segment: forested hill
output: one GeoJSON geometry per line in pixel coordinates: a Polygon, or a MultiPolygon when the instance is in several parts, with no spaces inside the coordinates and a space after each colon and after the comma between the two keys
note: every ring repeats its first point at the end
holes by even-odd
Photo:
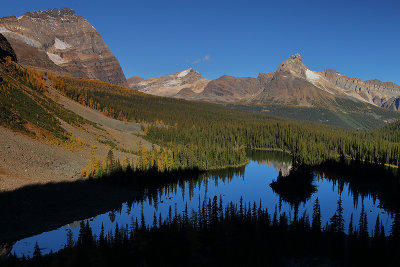
{"type": "Polygon", "coordinates": [[[307,122],[301,122],[223,107],[217,105],[152,96],[107,83],[79,78],[53,77],[53,84],[60,92],[84,105],[100,110],[106,115],[123,120],[131,120],[147,124],[144,130],[147,139],[171,150],[174,159],[180,158],[176,166],[187,167],[198,167],[206,169],[241,163],[243,159],[241,155],[244,148],[271,149],[280,149],[290,151],[297,163],[317,164],[330,159],[346,158],[384,164],[399,165],[400,145],[391,139],[385,138],[380,131],[359,131],[307,122]]]}

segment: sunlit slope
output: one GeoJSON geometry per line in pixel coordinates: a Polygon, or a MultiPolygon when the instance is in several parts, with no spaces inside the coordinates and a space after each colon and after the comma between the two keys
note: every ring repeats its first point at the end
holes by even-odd
{"type": "Polygon", "coordinates": [[[39,139],[45,138],[60,142],[68,140],[71,135],[61,125],[62,121],[78,127],[83,123],[89,123],[81,117],[63,108],[54,101],[55,95],[50,95],[45,89],[46,81],[44,73],[38,72],[32,69],[28,70],[13,62],[8,61],[0,66],[2,80],[0,83],[0,123],[4,126],[9,127],[14,130],[19,131],[39,139]]]}
{"type": "Polygon", "coordinates": [[[226,106],[230,107],[274,116],[278,116],[301,121],[310,121],[330,125],[343,127],[360,130],[375,129],[400,119],[400,114],[397,112],[381,108],[362,102],[344,98],[336,98],[335,101],[332,101],[329,106],[325,105],[321,105],[317,107],[302,107],[294,105],[278,105],[273,103],[269,103],[261,105],[250,105],[245,103],[241,104],[230,104],[226,106]]]}

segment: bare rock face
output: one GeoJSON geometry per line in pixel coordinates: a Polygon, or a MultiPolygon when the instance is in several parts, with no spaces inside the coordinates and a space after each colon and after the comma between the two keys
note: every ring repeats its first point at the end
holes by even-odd
{"type": "Polygon", "coordinates": [[[259,73],[258,77],[257,78],[262,86],[268,84],[272,79],[274,75],[274,72],[271,71],[267,73],[259,73]]]}
{"type": "Polygon", "coordinates": [[[3,61],[6,57],[10,57],[12,60],[16,62],[17,60],[15,53],[10,44],[4,36],[0,33],[0,61],[3,61]]]}
{"type": "Polygon", "coordinates": [[[132,77],[127,80],[128,86],[130,88],[134,87],[137,84],[145,80],[144,78],[136,76],[132,77]]]}
{"type": "Polygon", "coordinates": [[[259,79],[262,79],[263,83],[262,86],[263,90],[255,97],[252,99],[257,103],[261,103],[266,102],[271,103],[288,104],[300,106],[312,106],[319,102],[326,102],[334,97],[324,90],[321,90],[318,86],[317,82],[319,78],[317,74],[308,69],[304,64],[300,55],[296,54],[297,55],[291,55],[286,61],[282,62],[274,73],[271,72],[267,75],[259,75],[259,79]]]}
{"type": "Polygon", "coordinates": [[[74,11],[68,8],[62,9],[52,9],[44,11],[29,12],[19,17],[8,17],[0,18],[0,32],[4,35],[11,45],[15,52],[18,60],[21,64],[65,75],[69,75],[105,81],[120,85],[128,85],[119,63],[95,28],[85,19],[76,15],[74,11]]]}
{"type": "Polygon", "coordinates": [[[278,67],[276,71],[270,79],[265,79],[263,86],[263,91],[252,100],[259,102],[288,103],[300,106],[312,106],[331,105],[338,98],[345,98],[354,100],[393,110],[399,110],[400,86],[393,83],[387,83],[376,80],[362,81],[361,79],[343,76],[339,74],[336,70],[330,69],[315,72],[311,70],[303,63],[300,55],[292,55],[278,67]]]}
{"type": "Polygon", "coordinates": [[[337,71],[333,70],[323,70],[325,71],[318,72],[325,80],[331,83],[331,85],[346,93],[347,94],[362,100],[363,101],[377,106],[394,110],[398,111],[399,109],[398,100],[396,101],[400,96],[400,86],[394,83],[388,82],[382,82],[378,80],[372,80],[362,81],[361,79],[344,76],[340,75],[337,71]]]}
{"type": "Polygon", "coordinates": [[[128,84],[130,88],[135,89],[142,92],[160,96],[175,97],[189,99],[193,96],[203,91],[206,86],[210,80],[203,78],[200,73],[192,69],[188,69],[183,71],[159,77],[154,78],[146,79],[139,77],[133,77],[128,80],[128,84]]]}
{"type": "Polygon", "coordinates": [[[259,80],[255,78],[241,77],[234,77],[226,75],[210,82],[206,87],[202,93],[197,96],[197,98],[202,99],[207,99],[215,101],[233,102],[251,98],[257,94],[261,89],[259,80]]]}

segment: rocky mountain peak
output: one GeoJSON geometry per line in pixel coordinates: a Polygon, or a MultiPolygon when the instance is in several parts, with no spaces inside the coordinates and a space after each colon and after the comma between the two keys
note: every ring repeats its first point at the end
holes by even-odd
{"type": "Polygon", "coordinates": [[[66,16],[76,16],[76,12],[73,10],[67,7],[66,7],[59,9],[55,8],[53,9],[49,9],[45,11],[40,11],[42,10],[32,12],[28,12],[24,14],[24,16],[28,16],[32,18],[40,18],[45,19],[48,17],[52,17],[54,18],[66,16]]]}
{"type": "Polygon", "coordinates": [[[11,45],[20,64],[63,75],[84,77],[85,78],[96,79],[120,85],[128,85],[120,65],[98,32],[87,20],[80,16],[77,16],[73,10],[68,8],[52,9],[44,11],[39,11],[29,12],[19,17],[12,17],[0,18],[0,31],[11,45]]]}
{"type": "Polygon", "coordinates": [[[294,75],[294,76],[305,77],[305,73],[308,68],[303,64],[301,56],[298,54],[294,54],[296,55],[290,55],[288,59],[282,63],[281,63],[276,72],[278,74],[281,72],[283,72],[294,75]]]}
{"type": "Polygon", "coordinates": [[[335,75],[339,75],[339,72],[337,70],[333,69],[327,69],[322,72],[325,72],[326,74],[335,75]]]}
{"type": "Polygon", "coordinates": [[[301,55],[297,53],[298,54],[292,55],[291,56],[290,54],[289,59],[302,61],[301,55]]]}
{"type": "Polygon", "coordinates": [[[143,92],[155,95],[174,97],[184,98],[188,98],[204,90],[205,86],[208,84],[209,80],[202,78],[202,75],[197,71],[191,68],[159,77],[152,78],[146,79],[139,77],[133,77],[128,80],[128,86],[133,89],[143,92]]]}
{"type": "Polygon", "coordinates": [[[179,78],[183,78],[189,76],[200,76],[201,79],[201,74],[193,69],[191,68],[188,69],[184,70],[176,73],[177,77],[179,78]]]}

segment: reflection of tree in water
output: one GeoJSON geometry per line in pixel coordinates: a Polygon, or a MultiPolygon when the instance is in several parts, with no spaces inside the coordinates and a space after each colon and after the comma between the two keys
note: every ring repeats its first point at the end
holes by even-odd
{"type": "Polygon", "coordinates": [[[247,157],[254,161],[256,161],[260,163],[267,161],[272,161],[280,163],[290,163],[292,162],[291,155],[288,153],[282,151],[272,150],[247,150],[246,153],[247,157]]]}
{"type": "Polygon", "coordinates": [[[65,248],[58,252],[42,256],[37,242],[34,255],[31,259],[19,258],[12,255],[7,259],[6,266],[47,266],[53,263],[66,262],[72,266],[103,265],[108,262],[116,266],[134,265],[145,266],[188,266],[197,265],[218,266],[222,265],[265,266],[399,266],[398,250],[400,243],[400,216],[397,215],[391,230],[391,236],[387,237],[379,230],[382,226],[378,222],[373,236],[368,233],[368,221],[363,207],[356,228],[351,227],[350,235],[345,235],[344,230],[341,198],[337,204],[337,210],[325,227],[321,227],[321,213],[318,199],[315,200],[311,221],[307,213],[291,218],[285,212],[278,214],[276,209],[272,216],[269,210],[254,202],[243,202],[242,197],[239,204],[231,202],[224,206],[221,198],[215,197],[204,199],[199,205],[197,210],[177,212],[176,207],[170,205],[168,215],[163,217],[155,213],[152,224],[146,223],[142,210],[140,220],[135,218],[130,225],[115,225],[114,230],[106,234],[103,225],[99,236],[94,236],[88,221],[81,223],[77,241],[67,240],[65,248]]]}
{"type": "Polygon", "coordinates": [[[244,180],[245,166],[240,167],[234,167],[218,170],[209,171],[204,173],[189,175],[178,177],[172,181],[145,188],[142,189],[142,195],[137,198],[136,201],[132,201],[127,203],[129,213],[132,208],[133,208],[135,203],[146,201],[151,205],[154,205],[155,209],[158,210],[158,204],[163,203],[162,196],[167,197],[170,195],[176,196],[179,190],[181,191],[183,202],[185,199],[185,193],[188,192],[189,200],[193,199],[195,190],[199,190],[203,185],[207,193],[209,183],[213,182],[217,187],[219,182],[225,183],[230,182],[235,177],[240,177],[244,180]]]}
{"type": "Polygon", "coordinates": [[[297,167],[292,169],[288,176],[284,176],[280,173],[275,181],[273,181],[270,185],[274,193],[278,194],[280,201],[284,201],[288,203],[294,207],[296,212],[298,210],[298,206],[302,203],[304,203],[311,198],[312,194],[316,191],[316,187],[313,183],[313,174],[310,170],[301,167],[297,167]]]}
{"type": "Polygon", "coordinates": [[[400,191],[400,181],[396,170],[388,168],[384,166],[358,162],[327,162],[314,168],[314,172],[318,178],[322,177],[330,182],[338,188],[340,195],[347,184],[349,192],[352,194],[354,201],[354,206],[357,207],[359,198],[362,200],[365,198],[372,198],[374,202],[379,199],[379,207],[393,214],[400,211],[400,194],[397,193],[400,191]]]}

